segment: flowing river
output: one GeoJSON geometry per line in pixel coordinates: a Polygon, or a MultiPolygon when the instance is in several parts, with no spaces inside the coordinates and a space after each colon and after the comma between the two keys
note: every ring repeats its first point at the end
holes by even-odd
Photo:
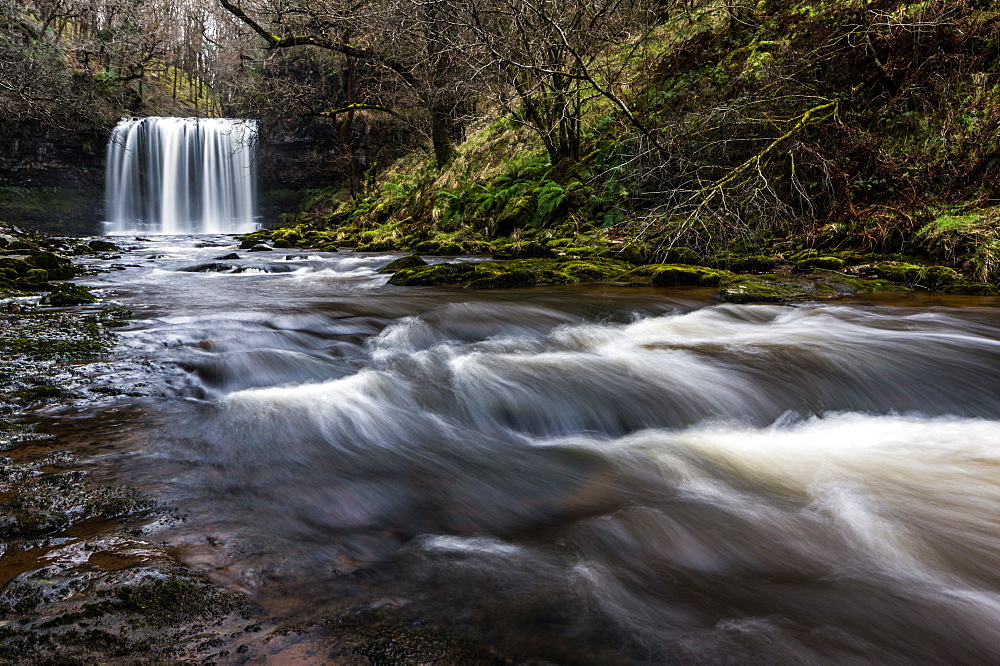
{"type": "Polygon", "coordinates": [[[121,435],[113,453],[123,477],[184,517],[155,528],[181,558],[292,622],[347,602],[406,605],[408,614],[519,656],[565,663],[899,661],[966,663],[1000,660],[1000,300],[991,298],[891,295],[798,306],[724,304],[709,290],[592,286],[490,291],[390,287],[378,270],[397,255],[278,251],[225,260],[234,240],[219,236],[115,240],[129,249],[120,258],[96,262],[115,269],[82,281],[136,314],[122,333],[122,362],[101,379],[134,393],[61,418],[82,432],[112,428],[121,435]]]}

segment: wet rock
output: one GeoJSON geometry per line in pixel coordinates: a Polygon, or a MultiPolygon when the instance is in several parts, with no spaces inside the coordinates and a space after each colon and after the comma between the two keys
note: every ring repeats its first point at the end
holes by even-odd
{"type": "Polygon", "coordinates": [[[477,265],[469,263],[450,264],[435,265],[401,269],[394,274],[389,280],[389,284],[401,286],[422,286],[453,285],[468,282],[477,271],[477,265]]]}
{"type": "Polygon", "coordinates": [[[178,268],[177,271],[182,272],[231,272],[235,267],[235,265],[216,262],[208,263],[178,268]]]}
{"type": "Polygon", "coordinates": [[[112,242],[100,240],[93,240],[88,243],[88,245],[94,252],[115,252],[119,251],[119,247],[112,242]]]}
{"type": "Polygon", "coordinates": [[[418,254],[413,255],[402,257],[392,261],[378,272],[386,274],[394,273],[402,269],[429,265],[418,254]]]}
{"type": "Polygon", "coordinates": [[[959,281],[944,287],[942,291],[947,294],[958,295],[991,296],[998,294],[996,287],[987,283],[979,283],[975,282],[959,281]]]}
{"type": "Polygon", "coordinates": [[[283,264],[259,264],[248,266],[238,267],[232,270],[233,273],[238,274],[252,272],[275,273],[287,273],[294,272],[297,268],[283,264]]]}
{"type": "Polygon", "coordinates": [[[666,264],[650,264],[629,271],[618,277],[618,281],[633,285],[668,286],[718,286],[722,280],[733,276],[730,272],[702,266],[666,264]]]}
{"type": "Polygon", "coordinates": [[[40,300],[42,304],[58,307],[64,307],[89,303],[95,303],[99,300],[87,288],[73,283],[60,283],[62,284],[52,285],[52,291],[40,300]]]}
{"type": "Polygon", "coordinates": [[[537,285],[536,274],[528,270],[513,270],[495,275],[474,280],[467,285],[470,289],[498,289],[531,287],[537,285]]]}
{"type": "Polygon", "coordinates": [[[789,285],[778,282],[772,282],[747,276],[727,282],[720,290],[720,296],[728,302],[740,304],[755,303],[782,302],[805,299],[807,295],[789,285]]]}
{"type": "Polygon", "coordinates": [[[233,252],[228,254],[217,257],[215,257],[215,260],[220,261],[224,261],[237,260],[241,259],[240,254],[233,252]]]}
{"type": "MultiPolygon", "coordinates": [[[[266,245],[261,245],[260,244],[249,247],[249,252],[270,252],[274,250],[272,248],[266,245]]],[[[242,250],[242,244],[241,247],[242,250]]]]}

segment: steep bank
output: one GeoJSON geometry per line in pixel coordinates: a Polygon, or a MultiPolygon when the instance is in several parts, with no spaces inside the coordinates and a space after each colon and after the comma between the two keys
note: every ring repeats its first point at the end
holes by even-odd
{"type": "Polygon", "coordinates": [[[552,162],[541,140],[516,116],[474,125],[450,162],[439,168],[428,154],[413,153],[386,170],[364,195],[350,200],[335,188],[303,192],[298,212],[285,216],[283,224],[299,228],[274,232],[271,239],[296,245],[319,233],[324,242],[371,250],[396,250],[445,255],[497,253],[504,256],[586,256],[596,253],[637,263],[680,261],[739,271],[747,261],[796,265],[806,258],[831,257],[824,267],[888,261],[952,268],[968,281],[996,283],[1000,277],[1000,210],[996,206],[1000,168],[1000,107],[995,12],[956,2],[804,3],[785,1],[750,3],[737,15],[710,3],[665,22],[648,40],[620,91],[629,108],[657,131],[662,150],[651,149],[616,107],[597,99],[584,109],[581,158],[552,162]]]}

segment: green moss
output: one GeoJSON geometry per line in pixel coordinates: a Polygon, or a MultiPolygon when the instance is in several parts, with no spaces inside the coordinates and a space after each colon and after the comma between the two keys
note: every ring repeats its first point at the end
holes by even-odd
{"type": "Polygon", "coordinates": [[[874,269],[878,277],[892,282],[904,284],[915,285],[919,283],[922,269],[919,265],[903,262],[882,262],[875,265],[874,269]]]}
{"type": "Polygon", "coordinates": [[[391,262],[378,272],[385,274],[394,273],[402,269],[419,267],[429,265],[419,255],[415,254],[406,257],[402,257],[391,262]]]}
{"type": "Polygon", "coordinates": [[[477,279],[470,282],[467,286],[472,289],[497,289],[529,287],[534,286],[538,283],[535,271],[525,270],[512,270],[502,273],[477,279]]]}
{"type": "Polygon", "coordinates": [[[820,255],[795,262],[795,266],[800,269],[805,270],[813,268],[820,268],[830,270],[839,270],[843,268],[846,263],[844,259],[831,255],[820,255]]]}
{"type": "Polygon", "coordinates": [[[723,280],[732,276],[731,272],[701,266],[662,264],[650,264],[627,272],[621,275],[616,279],[627,284],[659,286],[716,286],[723,280]]]}
{"type": "Polygon", "coordinates": [[[790,286],[769,282],[749,276],[740,276],[724,284],[719,292],[721,297],[728,302],[740,304],[784,302],[801,299],[803,293],[790,286]]]}
{"type": "Polygon", "coordinates": [[[959,295],[992,296],[997,295],[997,290],[993,285],[986,283],[959,281],[946,286],[941,290],[948,294],[959,295]]]}
{"type": "Polygon", "coordinates": [[[85,287],[71,283],[61,283],[63,284],[53,285],[51,293],[46,296],[42,299],[42,303],[56,307],[64,307],[89,303],[95,303],[99,300],[85,287]]]}
{"type": "Polygon", "coordinates": [[[427,286],[460,284],[468,281],[476,272],[477,268],[476,264],[440,264],[436,265],[401,269],[389,279],[389,284],[401,286],[427,286]]]}
{"type": "Polygon", "coordinates": [[[44,401],[51,398],[59,398],[65,395],[64,391],[60,387],[53,385],[43,385],[45,384],[19,389],[8,394],[8,396],[18,398],[26,403],[31,404],[44,401]]]}
{"type": "Polygon", "coordinates": [[[49,276],[48,271],[44,269],[29,269],[25,275],[25,281],[35,284],[44,284],[48,282],[49,276]]]}

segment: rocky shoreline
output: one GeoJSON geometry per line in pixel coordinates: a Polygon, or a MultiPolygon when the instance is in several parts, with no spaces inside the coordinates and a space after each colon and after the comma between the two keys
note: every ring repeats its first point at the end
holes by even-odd
{"type": "Polygon", "coordinates": [[[509,238],[432,243],[405,236],[395,239],[384,239],[373,246],[341,228],[303,224],[293,227],[261,230],[244,236],[240,248],[254,253],[294,248],[305,249],[415,252],[391,263],[382,272],[392,273],[388,283],[400,286],[447,286],[480,289],[507,289],[555,284],[608,283],[626,286],[698,286],[718,288],[721,299],[735,303],[774,302],[797,302],[879,292],[923,291],[957,295],[992,296],[998,293],[994,285],[968,278],[953,267],[933,264],[906,255],[879,255],[848,250],[823,251],[813,248],[796,248],[764,254],[728,253],[714,257],[709,265],[700,265],[694,254],[675,247],[663,253],[666,263],[650,259],[648,254],[626,245],[620,246],[592,237],[548,240],[544,245],[536,240],[513,241],[509,238]],[[428,264],[422,257],[485,253],[484,260],[428,264]]]}

